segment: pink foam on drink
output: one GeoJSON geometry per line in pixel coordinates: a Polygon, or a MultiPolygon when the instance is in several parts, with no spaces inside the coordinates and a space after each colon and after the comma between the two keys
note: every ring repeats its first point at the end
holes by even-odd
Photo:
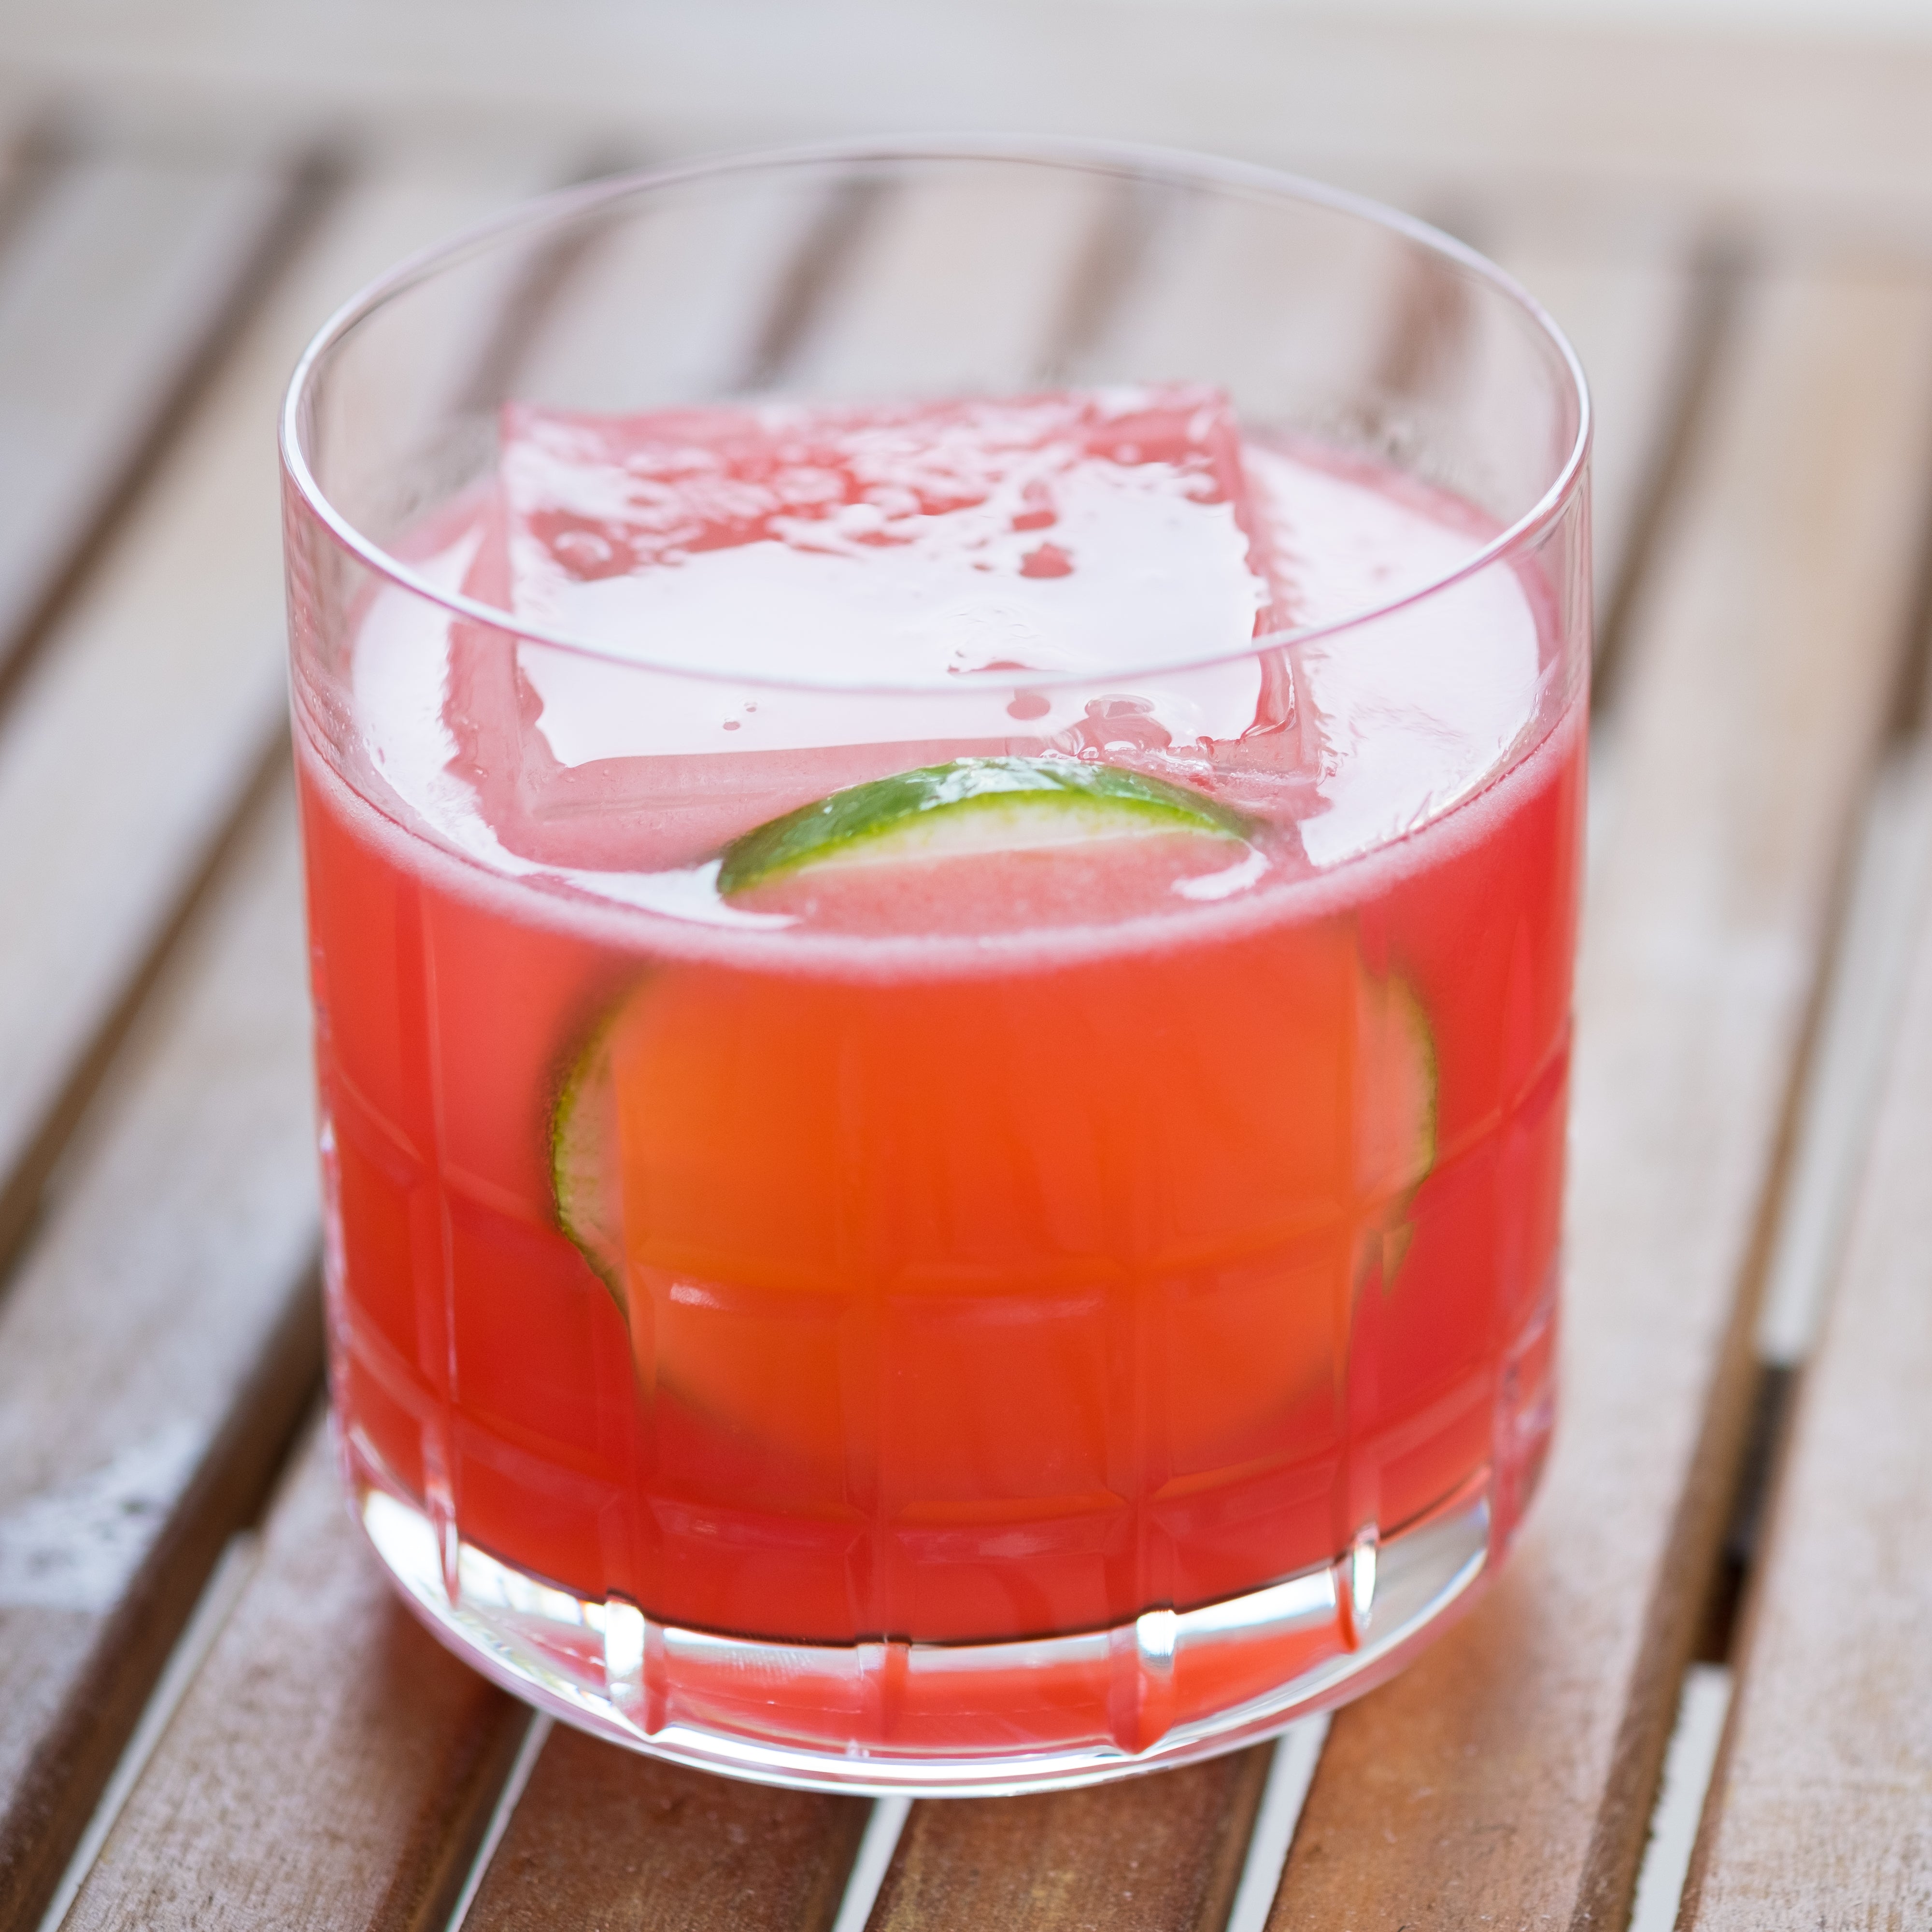
{"type": "MultiPolygon", "coordinates": [[[[1096,674],[1198,647],[1231,650],[1289,618],[1226,396],[1201,386],[1174,384],[1018,398],[884,404],[689,408],[612,418],[507,404],[497,476],[464,590],[523,622],[625,654],[756,678],[872,675],[893,683],[1096,674]]],[[[1040,751],[1022,696],[995,737],[956,704],[944,723],[890,741],[572,760],[557,752],[570,722],[545,697],[511,638],[467,623],[454,628],[445,718],[484,818],[506,848],[542,863],[620,863],[636,824],[711,794],[754,820],[864,778],[969,753],[1040,751]]],[[[1264,670],[1254,722],[1285,718],[1289,704],[1285,665],[1264,670]]]]}

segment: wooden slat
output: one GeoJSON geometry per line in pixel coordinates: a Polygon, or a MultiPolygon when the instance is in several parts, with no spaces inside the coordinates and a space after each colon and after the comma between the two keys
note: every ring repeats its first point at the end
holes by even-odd
{"type": "Polygon", "coordinates": [[[1478,223],[1473,238],[1528,288],[1564,328],[1584,364],[1592,391],[1596,430],[1592,461],[1594,565],[1599,628],[1620,599],[1645,510],[1662,470],[1694,370],[1697,290],[1692,236],[1676,221],[1646,220],[1630,232],[1606,232],[1604,221],[1579,233],[1576,224],[1507,213],[1490,224],[1478,223]]]}
{"type": "Polygon", "coordinates": [[[1932,286],[1918,273],[1790,269],[1752,289],[1634,621],[1619,733],[1622,804],[1592,886],[1581,988],[1563,1420],[1543,1498],[1491,1602],[1406,1675],[1338,1716],[1296,1840],[1271,1924],[1617,1924],[1627,1906],[1676,1687],[1713,1561],[1748,1407],[1750,1276],[1841,851],[1890,699],[1928,504],[1924,455],[1932,442],[1932,286]]]}
{"type": "Polygon", "coordinates": [[[506,160],[480,177],[418,170],[377,180],[350,194],[255,322],[72,607],[0,715],[0,904],[6,907],[9,944],[0,954],[0,1256],[17,1239],[128,998],[280,730],[286,701],[274,428],[280,395],[301,344],[338,300],[409,248],[482,212],[531,177],[506,160]]]}
{"type": "Polygon", "coordinates": [[[465,1932],[535,1932],[560,1925],[594,1926],[615,1932],[821,1932],[832,1924],[869,1808],[856,1798],[765,1790],[649,1760],[561,1727],[552,1734],[465,1922],[465,1932]]]}
{"type": "MultiPolygon", "coordinates": [[[[1922,889],[1912,979],[1838,1293],[1804,1382],[1746,1628],[1726,1756],[1709,1802],[1682,1924],[1704,1932],[1810,1932],[1814,1927],[1886,1928],[1932,1924],[1932,1652],[1924,1640],[1932,1610],[1932,1303],[1926,1291],[1932,1226],[1932,938],[1922,889]]],[[[1920,879],[1932,857],[1921,812],[1920,879]]]]}
{"type": "Polygon", "coordinates": [[[1755,1338],[1759,1358],[1775,1375],[1799,1368],[1809,1354],[1829,1299],[1870,1150],[1870,1135],[1892,1056],[1925,894],[1932,889],[1932,751],[1922,736],[1892,748],[1874,776],[1858,838],[1858,854],[1834,940],[1829,989],[1822,1007],[1794,1132],[1788,1180],[1780,1192],[1755,1338]]]}
{"type": "Polygon", "coordinates": [[[1372,391],[1415,322],[1418,286],[1406,254],[1363,225],[1318,221],[1297,232],[1290,261],[1247,201],[1221,198],[1171,219],[1175,204],[1154,198],[1137,260],[1121,280],[1112,310],[1087,331],[1094,358],[1077,359],[1071,374],[1090,380],[1096,364],[1109,376],[1142,371],[1156,378],[1210,370],[1250,410],[1297,422],[1341,396],[1372,391]]]}
{"type": "Polygon", "coordinates": [[[968,394],[1022,388],[1040,380],[1068,316],[1073,282],[1109,210],[1106,183],[1088,176],[1004,178],[992,168],[939,182],[914,174],[906,191],[886,198],[860,239],[854,258],[805,329],[785,372],[788,381],[808,392],[892,395],[911,386],[929,392],[968,394]]]}
{"type": "Polygon", "coordinates": [[[440,1932],[529,1719],[524,1709],[453,1658],[404,1610],[346,1513],[326,1432],[316,1430],[270,1517],[261,1561],[110,1834],[66,1922],[68,1931],[212,1932],[298,1924],[318,1932],[440,1932]]]}
{"type": "Polygon", "coordinates": [[[1269,1763],[1269,1750],[1262,1748],[1120,1784],[1062,1794],[914,1806],[890,1866],[867,1932],[1063,1932],[1102,1925],[1110,1932],[1218,1932],[1228,1910],[1269,1763]]]}
{"type": "Polygon", "coordinates": [[[518,368],[517,392],[576,406],[612,407],[614,383],[628,377],[634,392],[616,404],[700,398],[762,379],[806,393],[975,392],[1036,378],[1066,310],[1069,288],[1108,201],[1104,183],[1074,176],[1060,182],[1004,181],[992,170],[943,184],[914,177],[906,190],[854,198],[821,188],[744,204],[695,199],[673,203],[591,242],[540,316],[518,368]]]}
{"type": "Polygon", "coordinates": [[[188,932],[101,1096],[101,1108],[71,1152],[52,1209],[0,1306],[0,1926],[32,1924],[223,1542],[258,1501],[320,1370],[320,1324],[311,1291],[316,1222],[300,904],[292,800],[286,783],[224,870],[214,899],[188,932]]]}
{"type": "Polygon", "coordinates": [[[265,170],[110,154],[83,157],[52,173],[0,251],[0,669],[82,549],[97,519],[146,449],[187,374],[233,307],[274,214],[286,201],[287,182],[265,170]]]}
{"type": "Polygon", "coordinates": [[[16,98],[0,99],[0,235],[4,235],[5,222],[17,212],[16,196],[25,188],[24,177],[32,171],[38,130],[25,104],[16,98]]]}
{"type": "Polygon", "coordinates": [[[595,409],[630,408],[700,399],[738,387],[758,364],[780,287],[828,214],[822,196],[801,195],[797,200],[719,204],[706,200],[658,206],[640,218],[619,222],[586,243],[532,316],[530,336],[516,362],[513,393],[555,406],[595,409]],[[627,377],[633,387],[624,394],[616,386],[627,377]]]}

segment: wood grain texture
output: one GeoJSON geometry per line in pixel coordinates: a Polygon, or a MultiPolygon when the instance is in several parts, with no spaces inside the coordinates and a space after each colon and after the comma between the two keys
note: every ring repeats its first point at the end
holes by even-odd
{"type": "Polygon", "coordinates": [[[1590,225],[1516,214],[1478,226],[1473,238],[1526,287],[1565,331],[1585,367],[1594,404],[1594,435],[1592,454],[1594,568],[1599,628],[1619,600],[1679,413],[1686,406],[1696,346],[1694,332],[1697,292],[1691,234],[1678,221],[1653,219],[1618,224],[1601,219],[1590,225]]]}
{"type": "Polygon", "coordinates": [[[1337,1717],[1279,1892],[1271,1924],[1615,1925],[1626,1911],[1679,1676],[1712,1568],[1748,1412],[1750,1280],[1848,826],[1886,716],[1913,592],[1932,441],[1932,286],[1922,274],[1817,270],[1778,273],[1752,290],[1634,620],[1618,733],[1621,802],[1592,883],[1580,998],[1562,1424],[1540,1502],[1490,1601],[1406,1675],[1337,1717]]]}
{"type": "Polygon", "coordinates": [[[560,1726],[548,1739],[465,1922],[465,1932],[542,1932],[562,1924],[617,1932],[821,1932],[832,1922],[869,1808],[863,1800],[758,1787],[644,1758],[560,1726]]]}
{"type": "Polygon", "coordinates": [[[1075,279],[1108,208],[1107,184],[1087,177],[1003,178],[1000,170],[968,172],[941,185],[913,174],[904,190],[885,196],[860,237],[848,264],[808,320],[784,371],[788,386],[833,394],[1008,393],[1039,382],[1066,339],[1075,279]]]}
{"type": "Polygon", "coordinates": [[[572,406],[609,406],[614,385],[631,404],[695,400],[781,380],[787,389],[827,394],[972,394],[1036,382],[1064,339],[1070,288],[1108,200],[1106,184],[1086,178],[1014,180],[991,168],[941,184],[917,176],[857,195],[815,178],[753,201],[676,200],[588,239],[539,316],[516,370],[516,392],[572,406]]]}
{"type": "Polygon", "coordinates": [[[923,1803],[914,1808],[884,1882],[867,1932],[1068,1932],[1103,1927],[1106,1932],[1218,1932],[1230,1905],[1270,1758],[1264,1746],[1184,1768],[1084,1790],[1006,1798],[923,1803]]]}
{"type": "Polygon", "coordinates": [[[326,1432],[315,1430],[270,1516],[260,1563],[116,1825],[66,1921],[66,1932],[177,1932],[300,1925],[316,1932],[440,1932],[528,1720],[528,1712],[450,1656],[403,1608],[346,1510],[326,1432]]]}
{"type": "Polygon", "coordinates": [[[530,335],[517,359],[512,392],[562,406],[610,407],[619,373],[628,371],[633,388],[626,404],[686,401],[736,389],[759,363],[780,290],[826,214],[821,196],[802,194],[795,200],[716,203],[706,200],[658,207],[644,220],[619,221],[586,242],[533,312],[530,335]]]}
{"type": "Polygon", "coordinates": [[[1746,1626],[1727,1748],[1706,1816],[1682,1924],[1700,1932],[1810,1932],[1820,1926],[1873,1932],[1932,1924],[1932,1301],[1927,1292],[1932,1224],[1932,926],[1922,919],[1911,982],[1837,1294],[1808,1367],[1746,1626]]]}
{"type": "Polygon", "coordinates": [[[397,173],[350,192],[262,310],[21,682],[0,722],[0,903],[7,908],[8,943],[0,953],[0,1256],[16,1240],[146,971],[281,730],[286,701],[274,425],[281,392],[302,344],[343,296],[402,253],[496,203],[519,178],[504,164],[494,176],[397,173]]]}
{"type": "Polygon", "coordinates": [[[0,1926],[33,1923],[174,1640],[225,1540],[259,1502],[320,1373],[320,1323],[311,1285],[317,1234],[302,936],[292,797],[286,783],[236,850],[132,1033],[64,1168],[48,1215],[0,1305],[0,1926]]]}
{"type": "Polygon", "coordinates": [[[110,153],[82,156],[52,170],[0,249],[0,670],[75,560],[99,518],[149,447],[188,376],[232,310],[289,185],[268,171],[110,153]]]}

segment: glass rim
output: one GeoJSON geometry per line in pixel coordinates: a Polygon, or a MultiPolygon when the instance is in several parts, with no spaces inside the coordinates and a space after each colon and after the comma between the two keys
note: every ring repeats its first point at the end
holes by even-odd
{"type": "Polygon", "coordinates": [[[417,285],[518,235],[562,224],[641,191],[758,172],[826,164],[961,160],[1034,164],[1301,201],[1372,224],[1477,278],[1514,305],[1558,355],[1577,410],[1575,434],[1552,479],[1533,505],[1453,569],[1388,600],[1328,622],[1250,638],[1240,645],[1131,666],[1027,674],[1028,690],[1084,688],[1115,676],[1141,678],[1202,670],[1358,630],[1423,604],[1530,547],[1564,513],[1586,468],[1594,435],[1594,410],[1585,371],[1568,338],[1538,300],[1501,266],[1448,233],[1375,199],[1292,172],[1193,150],[1072,137],[986,135],[910,135],[836,140],[697,157],[685,162],[632,170],[526,198],[411,253],[354,292],[324,322],[301,354],[284,394],[277,439],[283,472],[308,509],[340,546],[389,584],[463,620],[506,634],[644,674],[778,691],[903,695],[960,690],[957,682],[757,674],[674,662],[602,646],[439,586],[362,531],[328,497],[308,462],[301,436],[304,405],[325,358],[366,317],[417,285]]]}

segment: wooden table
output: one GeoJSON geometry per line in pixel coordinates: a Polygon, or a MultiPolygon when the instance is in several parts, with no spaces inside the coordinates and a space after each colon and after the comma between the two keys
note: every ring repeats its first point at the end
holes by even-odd
{"type": "MultiPolygon", "coordinates": [[[[1731,1928],[1926,1925],[1932,1905],[1932,757],[1923,737],[1932,406],[1932,70],[1922,57],[1418,33],[1129,9],[1102,48],[1094,11],[1058,0],[1030,31],[1066,112],[1040,112],[1038,74],[988,94],[1000,64],[951,4],[928,9],[937,52],[851,0],[813,16],[883,38],[910,79],[893,97],[878,63],[815,110],[783,85],[796,14],[728,93],[718,9],[678,40],[662,5],[595,16],[575,110],[549,42],[480,64],[467,31],[386,28],[367,0],[273,36],[236,0],[156,11],[20,3],[0,54],[0,1928],[312,1927],[591,1927],[1214,1928],[1622,1926],[1731,1928]],[[631,1757],[539,1720],[446,1655],[398,1608],[345,1515],[317,1426],[320,1360],[302,948],[284,726],[272,416],[296,349],[340,297],[410,247],[584,165],[767,128],[1009,118],[1096,126],[1108,76],[1120,82],[1112,126],[1301,161],[1448,220],[1520,271],[1571,327],[1598,388],[1600,644],[1590,902],[1580,988],[1562,1435],[1531,1526],[1492,1598],[1404,1678],[1280,1744],[1096,1792],[914,1807],[761,1790],[631,1757]],[[1270,98],[1303,110],[1292,139],[1266,117],[1270,98]]],[[[803,237],[788,310],[758,353],[837,356],[841,284],[924,272],[886,205],[852,233],[803,237]]],[[[1083,214],[1084,291],[1054,326],[1091,326],[1138,272],[1131,212],[1083,214]]]]}

